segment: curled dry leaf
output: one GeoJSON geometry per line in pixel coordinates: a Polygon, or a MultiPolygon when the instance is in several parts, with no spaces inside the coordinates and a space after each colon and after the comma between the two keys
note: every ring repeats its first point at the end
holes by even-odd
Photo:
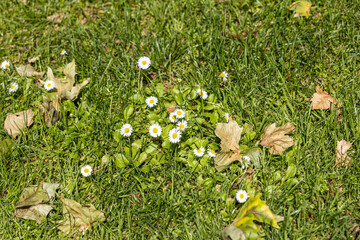
{"type": "Polygon", "coordinates": [[[39,56],[29,59],[28,60],[29,63],[33,63],[38,60],[40,59],[38,58],[42,55],[39,55],[39,56]]]}
{"type": "Polygon", "coordinates": [[[307,18],[311,15],[310,12],[310,11],[312,4],[310,2],[306,1],[297,1],[295,2],[294,2],[287,8],[291,11],[295,11],[295,13],[294,18],[304,16],[307,18]]]}
{"type": "Polygon", "coordinates": [[[217,171],[221,171],[227,167],[231,163],[237,160],[240,161],[242,157],[240,154],[240,148],[239,143],[241,136],[242,130],[236,121],[230,119],[229,123],[218,123],[215,130],[215,134],[221,139],[221,145],[220,143],[221,151],[216,156],[214,160],[217,171]]]}
{"type": "Polygon", "coordinates": [[[30,77],[34,76],[43,77],[43,76],[45,72],[39,72],[35,71],[33,67],[30,65],[21,65],[18,67],[16,67],[16,70],[20,76],[24,77],[30,77]]]}
{"type": "Polygon", "coordinates": [[[21,134],[22,130],[26,127],[30,126],[33,122],[34,113],[31,109],[24,111],[12,114],[8,114],[5,120],[4,127],[5,130],[11,135],[15,138],[19,135],[21,134]]]}
{"type": "Polygon", "coordinates": [[[337,104],[337,100],[336,100],[325,91],[323,91],[321,87],[318,84],[316,87],[316,93],[314,93],[310,101],[312,102],[312,109],[328,109],[332,108],[333,104],[337,104]]]}
{"type": "Polygon", "coordinates": [[[336,162],[336,166],[338,166],[340,164],[344,166],[345,165],[349,165],[350,163],[351,158],[347,155],[347,152],[352,145],[353,144],[344,140],[340,140],[342,141],[337,141],[337,145],[336,162]]]}
{"type": "Polygon", "coordinates": [[[73,200],[60,197],[63,204],[63,211],[64,219],[60,221],[58,229],[67,234],[72,234],[76,230],[80,231],[83,234],[85,234],[86,230],[98,221],[105,221],[106,219],[103,212],[96,210],[94,206],[90,203],[89,207],[84,207],[79,203],[73,200]]]}
{"type": "Polygon", "coordinates": [[[43,103],[41,104],[37,104],[42,113],[43,118],[45,123],[47,127],[50,127],[59,119],[60,115],[60,100],[58,96],[53,93],[51,93],[47,95],[49,96],[43,96],[43,103]]]}
{"type": "Polygon", "coordinates": [[[265,147],[271,147],[270,151],[268,151],[272,154],[281,154],[288,148],[294,145],[294,141],[292,137],[291,137],[284,134],[288,134],[292,132],[296,129],[294,125],[289,122],[280,127],[276,127],[276,123],[274,123],[267,127],[265,130],[260,144],[265,147]]]}
{"type": "Polygon", "coordinates": [[[54,14],[50,16],[47,17],[47,20],[54,23],[61,23],[65,15],[65,13],[57,13],[55,14],[54,14]]]}

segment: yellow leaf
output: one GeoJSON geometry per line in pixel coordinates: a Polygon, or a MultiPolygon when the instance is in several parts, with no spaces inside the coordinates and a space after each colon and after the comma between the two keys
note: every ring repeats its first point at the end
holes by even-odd
{"type": "Polygon", "coordinates": [[[285,135],[286,134],[293,132],[295,129],[294,125],[289,122],[284,125],[280,127],[276,127],[276,123],[274,123],[267,127],[265,130],[260,144],[265,147],[271,147],[270,151],[269,152],[273,154],[281,154],[288,148],[294,145],[294,141],[292,137],[285,135]]]}
{"type": "Polygon", "coordinates": [[[287,8],[291,11],[295,11],[295,13],[294,17],[306,16],[304,17],[308,18],[311,14],[310,13],[310,11],[312,4],[310,2],[306,1],[298,1],[294,2],[287,8]]]}

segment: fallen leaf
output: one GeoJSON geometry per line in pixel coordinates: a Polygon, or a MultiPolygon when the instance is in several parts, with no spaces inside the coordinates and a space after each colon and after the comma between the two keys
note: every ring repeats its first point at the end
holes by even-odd
{"type": "Polygon", "coordinates": [[[29,59],[28,60],[29,63],[33,63],[38,60],[40,59],[38,58],[42,55],[39,55],[39,56],[29,59]]]}
{"type": "Polygon", "coordinates": [[[294,18],[302,16],[305,16],[307,18],[311,15],[310,12],[310,11],[312,4],[310,2],[306,1],[295,1],[297,2],[293,2],[288,8],[290,11],[294,11],[295,13],[294,18]]]}
{"type": "Polygon", "coordinates": [[[48,213],[52,210],[53,206],[43,203],[52,202],[55,197],[55,193],[56,189],[60,186],[60,184],[48,183],[41,182],[38,186],[32,186],[25,188],[15,208],[15,214],[17,217],[26,219],[31,220],[35,220],[39,224],[45,219],[48,213]]]}
{"type": "Polygon", "coordinates": [[[61,99],[75,100],[83,87],[87,85],[90,81],[90,79],[87,79],[83,82],[74,86],[75,82],[75,74],[76,76],[75,67],[75,61],[74,59],[71,63],[67,64],[63,72],[65,75],[65,77],[59,79],[55,77],[51,68],[48,68],[47,75],[48,80],[50,80],[54,81],[55,85],[56,93],[61,99]]]}
{"type": "Polygon", "coordinates": [[[65,15],[65,13],[57,13],[55,14],[54,14],[50,16],[47,17],[47,20],[54,23],[61,23],[65,15]]]}
{"type": "Polygon", "coordinates": [[[316,87],[316,93],[314,93],[310,101],[312,102],[312,109],[329,109],[334,105],[332,104],[337,104],[337,100],[334,100],[332,96],[330,96],[327,92],[322,90],[322,89],[318,84],[316,87]]]}
{"type": "Polygon", "coordinates": [[[337,145],[336,160],[336,165],[337,167],[340,163],[342,166],[346,165],[346,166],[350,164],[350,162],[351,158],[346,153],[352,145],[353,144],[344,140],[340,140],[342,141],[337,141],[337,145]]]}
{"type": "Polygon", "coordinates": [[[260,199],[260,193],[256,197],[250,196],[246,202],[241,208],[238,214],[233,223],[226,227],[222,232],[222,236],[223,240],[235,240],[256,239],[260,239],[258,233],[260,229],[258,225],[254,221],[261,223],[266,223],[274,227],[279,229],[277,222],[283,221],[283,217],[273,214],[270,209],[266,204],[266,202],[260,199]]]}
{"type": "Polygon", "coordinates": [[[292,132],[296,129],[294,125],[289,122],[280,127],[276,127],[276,123],[274,123],[267,127],[265,130],[260,144],[265,147],[271,147],[270,151],[268,151],[272,154],[281,154],[288,148],[294,145],[294,141],[292,137],[291,137],[284,134],[288,134],[292,132]]]}
{"type": "Polygon", "coordinates": [[[174,106],[167,107],[167,111],[170,113],[174,112],[176,109],[176,104],[172,105],[174,106]]]}
{"type": "Polygon", "coordinates": [[[39,72],[35,71],[33,67],[30,65],[21,65],[18,67],[16,67],[16,70],[20,76],[30,77],[34,76],[43,77],[43,76],[45,72],[39,72]]]}
{"type": "Polygon", "coordinates": [[[83,18],[85,19],[80,20],[80,24],[84,25],[85,24],[87,23],[87,18],[83,18]]]}
{"type": "Polygon", "coordinates": [[[214,160],[217,171],[221,171],[227,167],[231,163],[237,160],[240,161],[242,157],[240,154],[240,148],[239,143],[241,136],[242,130],[236,121],[230,119],[229,123],[218,123],[215,130],[215,134],[221,139],[221,145],[220,143],[221,150],[216,156],[214,160]]]}
{"type": "Polygon", "coordinates": [[[349,230],[349,234],[351,235],[351,239],[355,240],[356,238],[357,240],[360,235],[360,224],[356,223],[353,223],[352,227],[349,230]]]}
{"type": "Polygon", "coordinates": [[[94,206],[90,203],[89,207],[84,207],[79,203],[73,200],[60,197],[63,204],[63,211],[64,219],[59,222],[58,229],[67,234],[72,234],[76,230],[80,231],[83,234],[85,234],[85,231],[99,220],[100,221],[105,221],[106,219],[103,212],[96,210],[94,206]]]}
{"type": "Polygon", "coordinates": [[[41,111],[44,121],[47,127],[50,127],[59,119],[60,115],[60,108],[61,110],[60,103],[60,98],[56,95],[54,93],[50,93],[46,96],[45,94],[43,97],[43,103],[41,104],[37,104],[37,105],[41,111]]]}
{"type": "Polygon", "coordinates": [[[15,138],[19,135],[21,134],[22,130],[26,127],[30,126],[33,122],[34,113],[31,109],[24,111],[12,114],[8,114],[5,120],[4,127],[5,130],[11,135],[15,138]]]}

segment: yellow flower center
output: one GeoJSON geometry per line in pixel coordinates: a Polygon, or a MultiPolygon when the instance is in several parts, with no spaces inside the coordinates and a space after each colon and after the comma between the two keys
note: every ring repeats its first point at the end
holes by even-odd
{"type": "Polygon", "coordinates": [[[224,75],[226,74],[222,73],[221,72],[220,77],[224,78],[226,76],[224,75]]]}
{"type": "Polygon", "coordinates": [[[48,82],[47,87],[51,87],[52,85],[53,84],[49,83],[48,82]]]}
{"type": "Polygon", "coordinates": [[[182,130],[184,128],[184,124],[180,124],[179,128],[180,127],[182,130]]]}
{"type": "Polygon", "coordinates": [[[244,198],[244,194],[240,194],[240,197],[241,199],[244,198]]]}
{"type": "Polygon", "coordinates": [[[5,68],[8,68],[10,66],[7,64],[5,64],[5,68]]]}
{"type": "Polygon", "coordinates": [[[13,85],[9,88],[14,89],[15,89],[15,86],[13,85]]]}
{"type": "Polygon", "coordinates": [[[152,98],[149,102],[152,104],[155,102],[152,98]]]}
{"type": "Polygon", "coordinates": [[[197,153],[201,153],[201,149],[199,149],[198,148],[197,153]]]}
{"type": "Polygon", "coordinates": [[[157,128],[154,128],[153,131],[155,133],[159,132],[158,131],[157,128]]]}
{"type": "Polygon", "coordinates": [[[228,120],[228,118],[229,117],[225,116],[225,119],[228,120]]]}
{"type": "Polygon", "coordinates": [[[128,129],[127,127],[125,130],[125,133],[129,133],[130,131],[129,127],[128,129]]]}
{"type": "Polygon", "coordinates": [[[89,173],[90,170],[87,168],[85,168],[84,171],[85,173],[89,173]]]}
{"type": "Polygon", "coordinates": [[[201,92],[200,90],[199,95],[202,96],[203,94],[202,90],[201,92]]]}
{"type": "Polygon", "coordinates": [[[180,111],[177,112],[178,115],[182,115],[182,112],[180,111]]]}
{"type": "Polygon", "coordinates": [[[144,60],[143,62],[142,60],[142,64],[145,65],[148,63],[144,60]]]}
{"type": "Polygon", "coordinates": [[[174,116],[173,114],[172,119],[175,120],[176,118],[175,114],[174,116]]]}
{"type": "Polygon", "coordinates": [[[212,152],[210,153],[215,154],[215,151],[213,150],[210,151],[212,152]]]}
{"type": "Polygon", "coordinates": [[[172,136],[173,139],[177,138],[177,133],[173,133],[172,136]]]}
{"type": "Polygon", "coordinates": [[[66,50],[62,50],[61,53],[64,53],[65,51],[66,50]]]}

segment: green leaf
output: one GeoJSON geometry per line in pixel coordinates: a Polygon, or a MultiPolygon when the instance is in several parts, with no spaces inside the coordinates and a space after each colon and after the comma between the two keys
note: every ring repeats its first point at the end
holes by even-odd
{"type": "Polygon", "coordinates": [[[120,143],[121,142],[121,138],[122,134],[121,136],[121,131],[122,130],[119,129],[115,130],[114,134],[114,138],[116,142],[120,143]]]}
{"type": "Polygon", "coordinates": [[[295,1],[297,2],[293,2],[288,8],[290,11],[294,11],[295,13],[294,17],[306,16],[304,17],[308,18],[311,14],[310,13],[310,11],[312,4],[310,2],[306,1],[295,1]]]}
{"type": "Polygon", "coordinates": [[[132,157],[134,158],[139,150],[142,146],[142,140],[140,139],[137,140],[132,143],[132,157]]]}
{"type": "Polygon", "coordinates": [[[285,175],[284,180],[286,180],[290,178],[293,178],[295,176],[297,168],[295,164],[290,164],[288,167],[288,168],[285,175]]]}
{"type": "Polygon", "coordinates": [[[116,154],[115,157],[115,164],[118,168],[122,168],[128,165],[129,163],[128,159],[122,154],[116,154]]]}
{"type": "Polygon", "coordinates": [[[12,140],[8,138],[7,139],[1,140],[0,143],[0,155],[1,157],[5,157],[9,156],[9,155],[11,152],[13,148],[14,144],[12,140]]]}
{"type": "Polygon", "coordinates": [[[134,107],[131,105],[130,105],[126,107],[124,111],[124,117],[126,121],[129,120],[130,116],[132,115],[134,111],[134,107]]]}
{"type": "Polygon", "coordinates": [[[244,155],[248,156],[250,158],[250,162],[254,164],[255,167],[260,167],[260,156],[261,152],[260,148],[252,148],[244,152],[244,155]]]}

